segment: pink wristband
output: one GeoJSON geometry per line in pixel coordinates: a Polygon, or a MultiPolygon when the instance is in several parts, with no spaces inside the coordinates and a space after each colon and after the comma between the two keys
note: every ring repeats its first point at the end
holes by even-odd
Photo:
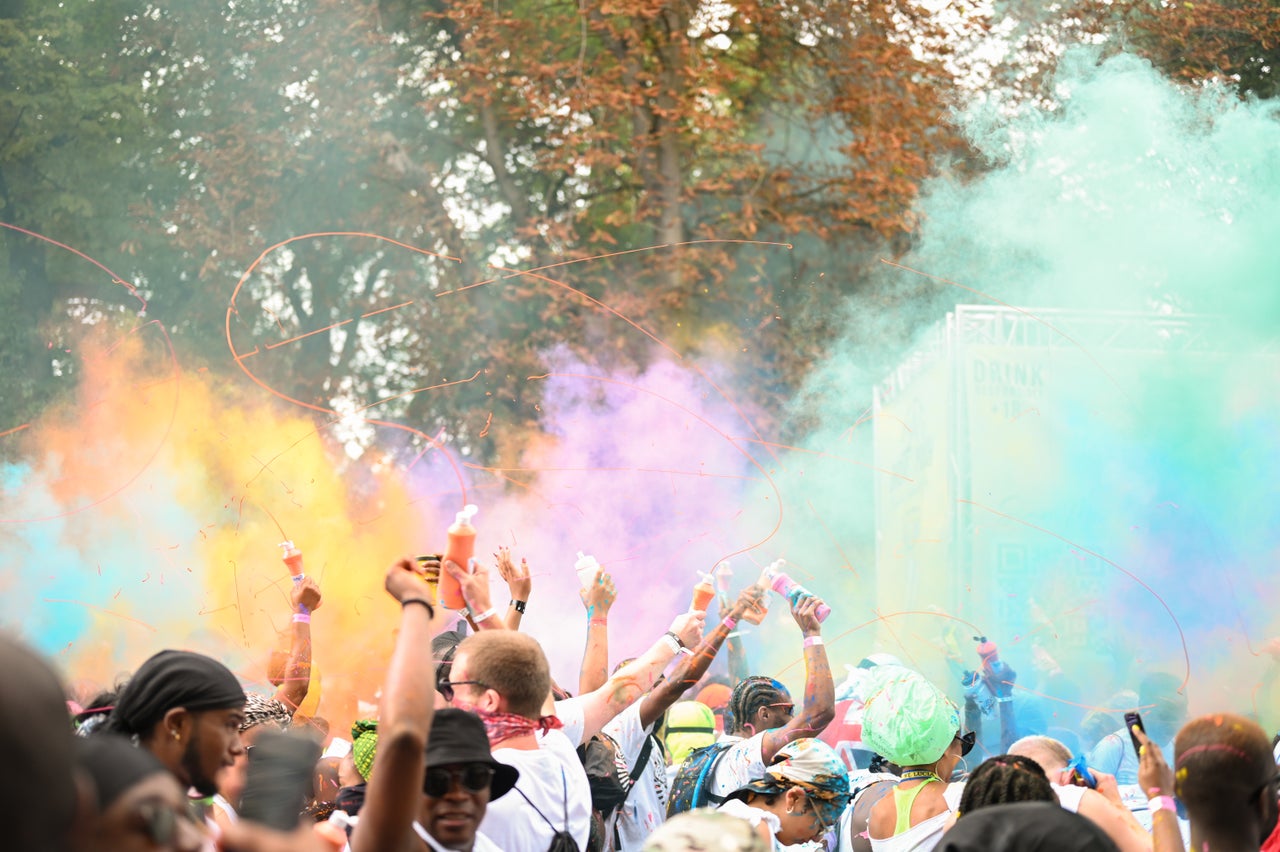
{"type": "Polygon", "coordinates": [[[295,612],[292,617],[292,621],[295,623],[305,623],[309,624],[311,621],[311,615],[306,612],[295,612]]]}
{"type": "Polygon", "coordinates": [[[1176,817],[1177,806],[1174,798],[1166,795],[1161,795],[1149,799],[1148,803],[1149,809],[1153,814],[1160,811],[1169,811],[1176,817]]]}
{"type": "Polygon", "coordinates": [[[730,617],[728,617],[723,620],[723,624],[727,630],[731,631],[735,629],[737,625],[737,619],[730,617]]]}
{"type": "Polygon", "coordinates": [[[816,646],[821,646],[825,645],[824,641],[822,636],[809,636],[804,639],[803,646],[805,649],[816,646]]]}

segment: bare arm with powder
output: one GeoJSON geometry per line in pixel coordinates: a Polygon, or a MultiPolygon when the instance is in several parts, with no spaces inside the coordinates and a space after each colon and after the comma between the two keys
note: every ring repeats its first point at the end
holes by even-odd
{"type": "MultiPolygon", "coordinates": [[[[665,633],[644,654],[619,669],[598,689],[571,700],[581,708],[584,725],[580,744],[599,732],[607,723],[652,689],[663,670],[677,652],[665,633]]],[[[677,635],[685,647],[698,642],[706,616],[699,612],[689,612],[676,617],[669,632],[677,635]]],[[[553,704],[548,696],[548,704],[544,712],[554,712],[553,704]]]]}
{"type": "Polygon", "coordinates": [[[761,743],[762,761],[768,766],[780,749],[791,741],[805,737],[815,737],[834,719],[834,684],[830,667],[821,636],[821,625],[816,616],[817,609],[822,603],[821,599],[811,596],[800,597],[792,606],[791,612],[805,639],[804,652],[806,675],[803,709],[784,726],[766,732],[761,743]]]}
{"type": "Polygon", "coordinates": [[[310,615],[303,616],[303,612],[312,613],[322,605],[322,598],[319,586],[313,578],[307,576],[295,585],[290,596],[294,616],[291,625],[289,654],[285,662],[281,681],[273,697],[281,702],[291,712],[295,712],[308,695],[312,663],[312,646],[310,626],[310,615]]]}
{"type": "Polygon", "coordinates": [[[698,682],[705,673],[727,637],[748,607],[764,595],[764,590],[755,585],[742,591],[738,599],[715,629],[705,637],[690,655],[684,657],[668,678],[657,685],[642,699],[640,707],[640,722],[642,727],[647,728],[651,725],[692,686],[698,682]]]}
{"type": "Polygon", "coordinates": [[[616,598],[616,592],[611,576],[602,569],[598,569],[590,586],[579,591],[588,616],[587,640],[580,671],[579,694],[587,694],[601,687],[607,681],[609,664],[607,616],[616,598]]]}

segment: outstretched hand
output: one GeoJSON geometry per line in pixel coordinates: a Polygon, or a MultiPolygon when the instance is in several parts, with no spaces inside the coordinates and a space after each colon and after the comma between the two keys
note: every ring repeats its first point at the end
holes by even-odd
{"type": "Polygon", "coordinates": [[[513,563],[509,548],[501,545],[494,556],[501,577],[507,583],[512,600],[528,602],[531,591],[532,582],[527,560],[522,558],[518,567],[513,563]]]}
{"type": "Polygon", "coordinates": [[[610,575],[602,568],[597,570],[590,586],[579,590],[580,597],[588,613],[589,618],[601,617],[607,615],[617,596],[616,588],[610,575]]]}

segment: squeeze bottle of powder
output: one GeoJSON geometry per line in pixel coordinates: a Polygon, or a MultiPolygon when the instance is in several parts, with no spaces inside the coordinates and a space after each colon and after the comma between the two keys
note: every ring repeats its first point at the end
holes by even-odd
{"type": "Polygon", "coordinates": [[[715,596],[715,589],[710,575],[699,572],[699,582],[693,587],[693,595],[690,610],[705,613],[711,601],[715,596]]]}
{"type": "MultiPolygon", "coordinates": [[[[742,614],[742,620],[755,625],[760,625],[768,613],[767,599],[763,596],[742,614]]],[[[761,589],[768,588],[769,573],[773,566],[765,568],[756,584],[761,589]]]]}
{"type": "MultiPolygon", "coordinates": [[[[786,564],[784,560],[778,560],[766,569],[765,573],[770,587],[785,598],[794,606],[802,596],[813,596],[814,595],[779,569],[786,564]]],[[[823,603],[815,609],[815,616],[820,623],[825,621],[830,614],[830,607],[823,603]]]]}
{"type": "MultiPolygon", "coordinates": [[[[291,540],[282,542],[279,546],[282,550],[282,559],[293,581],[295,587],[301,583],[305,576],[301,551],[295,545],[291,540]]],[[[310,610],[305,605],[299,605],[299,614],[309,614],[310,610]]]]}
{"type": "MultiPolygon", "coordinates": [[[[474,554],[476,530],[472,524],[472,519],[478,510],[476,505],[467,504],[456,516],[455,523],[447,530],[448,538],[445,560],[453,562],[465,571],[469,570],[470,561],[474,554]]],[[[466,602],[459,584],[442,566],[438,583],[438,594],[441,605],[449,609],[460,610],[466,607],[466,602]]]]}
{"type": "Polygon", "coordinates": [[[592,556],[586,554],[582,551],[577,551],[578,558],[574,566],[580,583],[583,588],[589,588],[594,580],[596,573],[600,566],[596,559],[592,556]]]}

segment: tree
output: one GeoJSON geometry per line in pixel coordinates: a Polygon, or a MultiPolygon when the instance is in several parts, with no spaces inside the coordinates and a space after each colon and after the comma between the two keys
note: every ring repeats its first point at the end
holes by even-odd
{"type": "Polygon", "coordinates": [[[76,327],[106,314],[136,314],[142,305],[126,287],[113,283],[110,275],[73,254],[25,232],[34,232],[74,247],[124,249],[127,263],[136,244],[119,211],[145,180],[135,166],[135,156],[152,131],[142,107],[139,60],[120,51],[129,2],[70,0],[64,3],[9,2],[0,7],[0,78],[9,81],[0,97],[0,221],[16,227],[0,230],[0,249],[8,275],[0,276],[0,391],[6,409],[0,432],[23,425],[66,388],[75,372],[76,327]]]}

